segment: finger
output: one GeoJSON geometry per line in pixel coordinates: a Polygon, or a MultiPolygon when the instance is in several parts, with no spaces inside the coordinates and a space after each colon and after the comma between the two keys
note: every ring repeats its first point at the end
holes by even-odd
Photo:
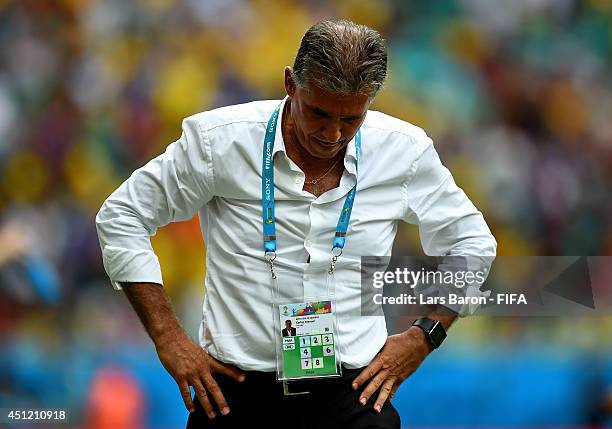
{"type": "Polygon", "coordinates": [[[379,372],[382,367],[382,361],[376,357],[367,367],[363,369],[361,373],[355,378],[352,384],[353,389],[355,390],[369,379],[379,372]]]}
{"type": "Polygon", "coordinates": [[[400,384],[396,382],[393,386],[390,393],[389,398],[390,401],[395,395],[397,390],[398,390],[399,385],[400,384]]]}
{"type": "Polygon", "coordinates": [[[378,414],[380,412],[387,398],[391,399],[391,394],[393,387],[395,383],[395,379],[391,378],[384,381],[380,390],[376,401],[374,405],[374,409],[378,414]]]}
{"type": "Polygon", "coordinates": [[[211,372],[218,373],[228,376],[239,382],[243,382],[245,379],[245,374],[240,370],[232,365],[228,365],[218,361],[215,359],[211,359],[210,364],[211,372]]]}
{"type": "Polygon", "coordinates": [[[192,384],[197,397],[204,410],[209,418],[210,419],[216,417],[216,413],[209,399],[206,391],[203,384],[199,379],[195,379],[192,384]]]}
{"type": "Polygon", "coordinates": [[[223,415],[227,415],[230,411],[229,407],[220,388],[217,383],[212,377],[213,376],[208,375],[203,378],[205,385],[207,391],[217,405],[219,409],[223,415]]]}
{"type": "Polygon", "coordinates": [[[191,398],[191,393],[189,388],[189,384],[185,381],[184,381],[177,383],[179,387],[180,392],[186,407],[189,412],[193,412],[195,411],[195,407],[191,398]]]}
{"type": "Polygon", "coordinates": [[[376,375],[368,384],[360,396],[359,401],[362,406],[366,404],[370,397],[382,384],[386,380],[388,373],[385,369],[376,375]]]}

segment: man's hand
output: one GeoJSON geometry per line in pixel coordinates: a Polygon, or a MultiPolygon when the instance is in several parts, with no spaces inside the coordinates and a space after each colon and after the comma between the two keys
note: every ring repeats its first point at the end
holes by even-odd
{"type": "Polygon", "coordinates": [[[168,335],[156,343],[156,347],[159,358],[165,368],[177,383],[186,407],[191,413],[195,410],[189,386],[193,386],[196,395],[210,419],[214,418],[216,414],[210,399],[210,395],[223,415],[229,414],[230,410],[221,390],[212,376],[213,373],[220,373],[230,377],[240,382],[244,381],[245,374],[235,367],[223,363],[215,359],[197,345],[181,330],[178,334],[168,335]]]}
{"type": "Polygon", "coordinates": [[[374,405],[375,412],[380,412],[385,401],[392,398],[401,383],[417,369],[433,348],[428,342],[423,331],[417,327],[413,327],[400,334],[388,337],[383,348],[372,361],[355,379],[352,386],[356,390],[369,379],[370,381],[360,396],[359,401],[362,406],[366,404],[370,397],[380,388],[378,396],[374,405]]]}
{"type": "Polygon", "coordinates": [[[211,375],[215,373],[220,373],[233,378],[240,382],[244,381],[244,373],[234,367],[218,361],[209,355],[199,346],[194,343],[181,327],[172,308],[169,298],[161,285],[153,283],[132,283],[122,282],[121,286],[148,333],[155,345],[160,361],[177,383],[186,406],[189,411],[193,412],[195,408],[192,401],[189,386],[193,386],[197,397],[209,418],[214,418],[216,413],[208,396],[210,394],[223,415],[228,414],[230,410],[224,397],[218,385],[211,375]]]}

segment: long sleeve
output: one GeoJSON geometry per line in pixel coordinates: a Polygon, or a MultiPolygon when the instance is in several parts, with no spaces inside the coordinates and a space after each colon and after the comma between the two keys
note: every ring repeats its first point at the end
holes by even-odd
{"type": "Polygon", "coordinates": [[[205,134],[201,132],[196,117],[191,117],[183,120],[183,131],[180,139],[168,146],[165,152],[138,169],[106,199],[96,217],[96,226],[102,251],[104,266],[114,288],[121,289],[119,282],[146,282],[163,284],[159,261],[151,246],[150,237],[155,234],[158,228],[171,222],[190,219],[194,213],[210,200],[214,193],[214,182],[212,160],[210,153],[210,145],[205,134]]]}
{"type": "MultiPolygon", "coordinates": [[[[437,270],[444,273],[461,271],[482,272],[485,279],[488,274],[496,253],[496,242],[483,217],[461,189],[456,185],[450,172],[442,164],[429,138],[423,137],[429,141],[426,149],[410,168],[408,179],[404,187],[404,195],[406,202],[404,221],[418,225],[422,245],[426,255],[443,257],[437,270]]],[[[489,296],[480,290],[483,281],[477,281],[460,288],[453,285],[441,284],[417,285],[417,293],[429,295],[433,294],[443,296],[454,292],[467,297],[489,296]]],[[[477,309],[476,305],[445,305],[462,316],[472,313],[477,309]]]]}

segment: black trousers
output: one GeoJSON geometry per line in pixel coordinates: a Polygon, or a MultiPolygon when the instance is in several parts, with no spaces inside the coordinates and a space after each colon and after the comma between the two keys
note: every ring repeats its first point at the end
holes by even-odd
{"type": "Polygon", "coordinates": [[[194,398],[195,411],[189,414],[186,429],[207,428],[237,428],[248,427],[321,429],[326,428],[349,428],[353,429],[376,428],[400,429],[399,414],[390,402],[386,401],[380,413],[376,413],[373,408],[378,392],[372,396],[364,407],[358,403],[359,396],[365,386],[361,386],[357,391],[352,390],[351,383],[361,371],[343,369],[343,377],[288,382],[290,392],[309,391],[309,394],[290,396],[284,395],[282,383],[275,380],[275,373],[257,372],[246,372],[246,380],[241,384],[228,377],[220,374],[214,375],[227,401],[231,411],[227,416],[221,415],[219,411],[214,419],[209,419],[198,400],[194,398]]]}

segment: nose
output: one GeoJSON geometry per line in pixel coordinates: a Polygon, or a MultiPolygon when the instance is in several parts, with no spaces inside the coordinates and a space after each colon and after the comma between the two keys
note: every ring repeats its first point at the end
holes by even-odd
{"type": "Polygon", "coordinates": [[[338,142],[341,138],[341,130],[340,125],[338,121],[327,121],[321,133],[321,134],[325,141],[330,143],[334,143],[338,142]]]}

